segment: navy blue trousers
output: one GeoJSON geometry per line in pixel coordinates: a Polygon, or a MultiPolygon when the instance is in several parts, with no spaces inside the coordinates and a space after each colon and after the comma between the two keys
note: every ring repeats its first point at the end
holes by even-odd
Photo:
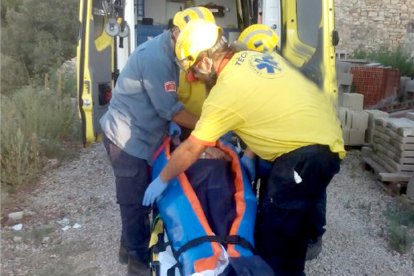
{"type": "Polygon", "coordinates": [[[128,154],[114,144],[105,136],[103,142],[108,154],[115,176],[116,191],[117,203],[119,204],[122,223],[121,242],[127,250],[130,257],[147,263],[149,259],[149,251],[148,247],[150,236],[150,230],[149,215],[151,208],[142,206],[142,202],[145,191],[149,184],[149,169],[146,161],[128,154]]]}
{"type": "Polygon", "coordinates": [[[258,252],[273,269],[276,275],[288,276],[303,275],[308,239],[323,235],[325,230],[326,188],[335,174],[339,172],[340,166],[340,160],[337,154],[330,151],[329,147],[320,145],[313,145],[300,148],[277,158],[273,163],[271,172],[267,181],[260,187],[259,196],[259,204],[255,231],[256,247],[258,252]],[[301,178],[302,182],[295,181],[294,174],[295,170],[301,178]]]}
{"type": "Polygon", "coordinates": [[[185,172],[199,200],[209,224],[213,231],[217,235],[228,235],[233,221],[235,219],[236,215],[234,196],[235,190],[233,178],[231,169],[230,162],[224,160],[204,159],[199,159],[185,172]]]}

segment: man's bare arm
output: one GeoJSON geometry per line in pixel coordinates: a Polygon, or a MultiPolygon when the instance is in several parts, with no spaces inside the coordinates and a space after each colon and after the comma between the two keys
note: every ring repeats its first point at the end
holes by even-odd
{"type": "Polygon", "coordinates": [[[200,144],[187,139],[174,151],[172,155],[170,160],[162,171],[160,175],[161,179],[165,182],[167,182],[178,175],[183,172],[187,169],[199,158],[201,154],[206,148],[206,146],[200,144]]]}
{"type": "Polygon", "coordinates": [[[176,114],[172,119],[173,121],[181,126],[191,129],[195,129],[194,128],[199,118],[195,115],[185,109],[183,109],[177,113],[176,114]]]}

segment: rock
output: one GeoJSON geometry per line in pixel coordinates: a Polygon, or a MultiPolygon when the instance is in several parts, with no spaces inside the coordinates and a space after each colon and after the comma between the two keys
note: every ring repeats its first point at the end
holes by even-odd
{"type": "Polygon", "coordinates": [[[8,218],[14,220],[14,221],[18,221],[22,219],[24,215],[24,212],[23,211],[19,211],[17,212],[13,212],[8,214],[8,218]]]}
{"type": "Polygon", "coordinates": [[[65,217],[66,218],[64,218],[61,220],[57,221],[57,222],[60,226],[64,227],[69,225],[70,221],[69,219],[65,217]]]}
{"type": "Polygon", "coordinates": [[[12,227],[12,228],[14,231],[18,231],[22,230],[23,226],[23,224],[17,224],[13,226],[12,227]]]}
{"type": "Polygon", "coordinates": [[[22,242],[22,237],[18,236],[14,236],[13,239],[14,242],[17,243],[22,242]]]}
{"type": "Polygon", "coordinates": [[[51,170],[56,168],[59,167],[60,163],[61,162],[57,159],[48,159],[46,164],[43,169],[45,171],[51,170]]]}
{"type": "Polygon", "coordinates": [[[83,226],[77,223],[76,223],[72,226],[74,229],[78,229],[82,227],[83,226]]]}
{"type": "Polygon", "coordinates": [[[60,228],[64,231],[66,231],[70,229],[72,227],[68,225],[66,226],[62,228],[60,228]]]}
{"type": "Polygon", "coordinates": [[[42,242],[44,244],[49,242],[50,240],[50,238],[48,237],[43,237],[42,242]]]}
{"type": "Polygon", "coordinates": [[[36,215],[36,213],[32,211],[28,210],[24,211],[24,216],[32,216],[36,215]]]}

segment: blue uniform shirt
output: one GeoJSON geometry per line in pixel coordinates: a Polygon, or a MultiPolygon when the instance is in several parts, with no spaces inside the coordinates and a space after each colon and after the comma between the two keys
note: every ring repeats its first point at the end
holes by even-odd
{"type": "Polygon", "coordinates": [[[167,31],[142,44],[132,53],[118,78],[108,110],[100,120],[101,127],[106,136],[115,144],[130,155],[146,160],[150,165],[155,150],[160,146],[167,131],[168,123],[176,113],[183,109],[183,105],[178,101],[177,92],[179,72],[172,46],[170,32],[167,31]]]}

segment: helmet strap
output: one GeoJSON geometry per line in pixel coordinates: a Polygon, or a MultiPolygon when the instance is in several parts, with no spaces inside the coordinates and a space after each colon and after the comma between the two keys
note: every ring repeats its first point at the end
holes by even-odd
{"type": "Polygon", "coordinates": [[[175,45],[179,35],[180,31],[178,27],[177,26],[173,26],[170,30],[171,36],[172,42],[173,40],[173,45],[175,45]]]}
{"type": "Polygon", "coordinates": [[[227,64],[234,54],[234,50],[230,48],[229,48],[222,54],[217,58],[216,59],[212,58],[213,64],[214,65],[215,62],[219,60],[219,62],[217,66],[213,66],[214,69],[214,71],[216,74],[220,74],[220,73],[227,64]]]}

